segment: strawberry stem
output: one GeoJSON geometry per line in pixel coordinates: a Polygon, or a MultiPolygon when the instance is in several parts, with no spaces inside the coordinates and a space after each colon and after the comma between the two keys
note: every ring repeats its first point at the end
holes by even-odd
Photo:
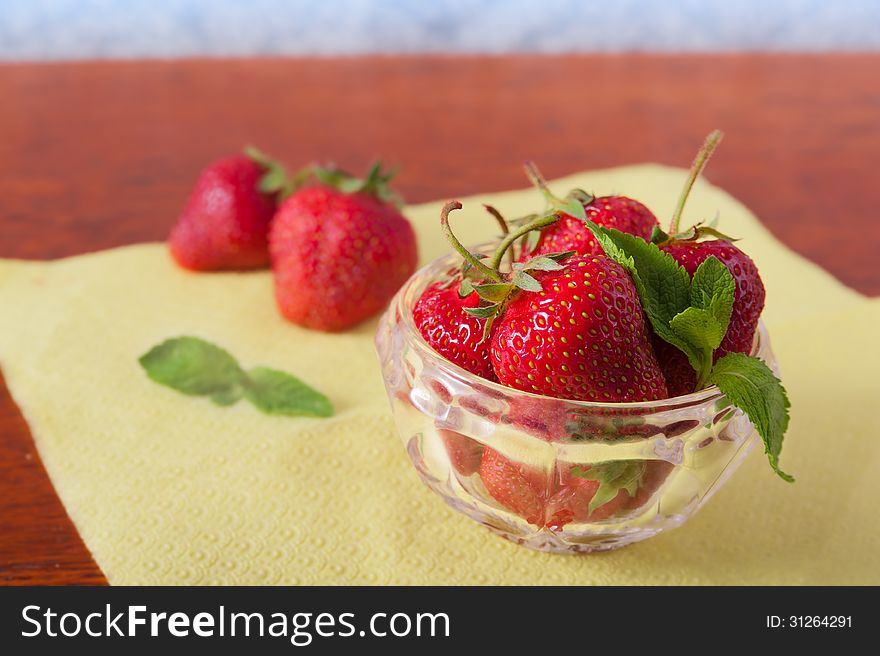
{"type": "Polygon", "coordinates": [[[723,133],[717,129],[709,134],[694,160],[689,176],[683,188],[671,220],[669,234],[676,235],[679,231],[679,225],[685,204],[693,186],[706,165],[713,152],[723,137],[723,133]]]}
{"type": "MultiPolygon", "coordinates": [[[[490,204],[483,204],[484,209],[491,215],[494,217],[499,225],[503,235],[505,236],[509,234],[509,228],[507,222],[498,210],[490,204]]],[[[515,261],[515,255],[512,249],[508,251],[510,264],[513,265],[515,261]]]]}
{"type": "Polygon", "coordinates": [[[541,229],[554,223],[559,220],[559,215],[554,213],[543,216],[541,216],[526,224],[520,227],[513,232],[506,235],[495,252],[489,266],[497,270],[505,253],[510,247],[514,243],[520,238],[532,231],[541,229]]]}
{"type": "Polygon", "coordinates": [[[496,282],[502,282],[501,276],[497,269],[497,263],[491,268],[487,266],[466,249],[455,236],[449,225],[448,217],[451,211],[462,209],[460,201],[454,200],[447,203],[443,208],[441,212],[441,227],[445,237],[456,251],[468,262],[476,269],[489,278],[496,282]]]}
{"type": "Polygon", "coordinates": [[[524,168],[527,176],[534,186],[539,189],[551,205],[557,205],[561,200],[555,196],[550,190],[547,184],[546,180],[532,160],[529,160],[524,163],[524,168]]]}

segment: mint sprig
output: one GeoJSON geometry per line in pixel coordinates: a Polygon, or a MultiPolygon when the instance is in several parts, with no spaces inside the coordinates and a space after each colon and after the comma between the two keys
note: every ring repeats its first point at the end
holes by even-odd
{"type": "Polygon", "coordinates": [[[260,366],[245,373],[233,356],[223,349],[198,337],[184,336],[166,340],[139,358],[139,362],[151,380],[187,395],[208,397],[216,404],[222,406],[232,405],[244,397],[263,413],[273,415],[329,417],[334,413],[329,399],[290,374],[260,366]]]}
{"type": "Polygon", "coordinates": [[[625,233],[585,221],[608,257],[622,265],[631,275],[648,319],[656,335],[680,349],[686,356],[697,375],[696,390],[716,385],[731,403],[746,414],[763,440],[771,466],[781,478],[792,483],[794,479],[779,468],[779,457],[789,420],[789,402],[785,389],[763,361],[755,357],[731,352],[714,363],[714,352],[720,345],[728,329],[735,296],[735,281],[726,266],[714,256],[710,256],[699,266],[691,280],[684,268],[655,244],[625,233]]]}
{"type": "Polygon", "coordinates": [[[790,403],[785,389],[767,365],[759,359],[740,353],[728,353],[717,361],[710,374],[707,383],[716,385],[734,405],[744,411],[763,439],[766,453],[772,467],[780,477],[789,482],[793,482],[794,478],[780,469],[778,460],[782,447],[783,438],[789,423],[789,411],[790,403]]]}

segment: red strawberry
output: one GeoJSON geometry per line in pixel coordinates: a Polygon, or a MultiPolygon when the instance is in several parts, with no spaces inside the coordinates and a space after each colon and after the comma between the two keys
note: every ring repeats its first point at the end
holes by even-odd
{"type": "MultiPolygon", "coordinates": [[[[730,352],[750,353],[758,323],[765,302],[765,289],[755,264],[745,253],[728,241],[717,239],[706,242],[673,240],[659,246],[685,268],[691,277],[702,262],[710,256],[715,256],[728,268],[736,283],[735,297],[729,325],[724,338],[714,355],[715,360],[730,352]]],[[[656,351],[672,395],[680,395],[693,392],[696,381],[696,374],[680,350],[664,342],[656,351]]]]}
{"type": "MultiPolygon", "coordinates": [[[[655,227],[659,225],[657,219],[649,209],[637,201],[623,196],[608,196],[589,200],[584,206],[587,218],[600,226],[611,228],[638,236],[648,241],[655,227]]],[[[524,247],[519,257],[520,262],[541,254],[573,251],[577,254],[586,255],[602,255],[604,252],[591,231],[587,228],[582,220],[565,213],[561,213],[560,221],[541,231],[535,248],[524,247]]]]}
{"type": "Polygon", "coordinates": [[[660,488],[666,481],[674,467],[670,462],[662,460],[648,460],[646,464],[645,472],[641,479],[639,487],[635,495],[626,499],[625,507],[628,509],[635,509],[642,508],[660,488]]]}
{"type": "Polygon", "coordinates": [[[623,196],[609,196],[597,198],[580,190],[574,190],[563,200],[552,194],[545,180],[533,162],[526,162],[526,173],[535,186],[541,190],[553,209],[557,210],[560,220],[526,239],[518,259],[523,262],[532,257],[552,253],[573,252],[580,255],[605,255],[603,250],[583,221],[583,214],[579,217],[571,215],[582,207],[587,219],[601,226],[611,228],[649,240],[655,228],[659,226],[657,219],[649,209],[637,201],[623,196]]]}
{"type": "Polygon", "coordinates": [[[415,235],[410,224],[393,203],[386,185],[390,177],[374,166],[366,180],[361,182],[341,173],[317,170],[316,174],[322,183],[296,191],[277,211],[270,234],[270,249],[275,279],[275,295],[280,312],[292,322],[311,328],[328,331],[341,331],[381,311],[396,291],[414,271],[417,261],[417,248],[415,235]]]}
{"type": "Polygon", "coordinates": [[[197,271],[261,269],[269,265],[267,238],[270,222],[276,208],[275,193],[263,193],[257,188],[267,169],[264,165],[245,155],[234,155],[213,163],[202,171],[182,213],[170,234],[169,244],[172,255],[180,266],[197,271]]]}
{"type": "Polygon", "coordinates": [[[469,476],[478,471],[484,451],[483,445],[469,437],[458,432],[446,429],[437,429],[453,467],[460,475],[469,476]]]}
{"type": "Polygon", "coordinates": [[[539,469],[511,461],[493,449],[485,448],[479,469],[480,477],[490,495],[503,506],[538,527],[544,527],[544,502],[549,497],[552,483],[551,478],[539,469]]]}
{"type": "MultiPolygon", "coordinates": [[[[575,467],[566,465],[557,472],[547,473],[536,467],[512,461],[494,450],[486,447],[479,469],[480,476],[486,489],[493,498],[503,506],[537,527],[558,530],[571,522],[597,522],[611,517],[632,498],[630,492],[622,487],[618,489],[612,482],[610,498],[591,509],[590,505],[603,483],[598,480],[592,480],[570,473],[575,467]]],[[[591,467],[587,465],[579,468],[587,472],[591,467]]]]}
{"type": "MultiPolygon", "coordinates": [[[[683,235],[677,233],[686,201],[693,186],[723,136],[719,131],[714,131],[707,139],[696,156],[689,175],[678,201],[670,226],[670,236],[659,243],[659,248],[666,252],[682,266],[692,279],[698,267],[710,256],[714,256],[725,265],[733,277],[736,286],[731,316],[727,331],[719,347],[714,354],[715,361],[731,352],[750,353],[759,318],[764,306],[765,290],[756,266],[748,256],[713,228],[696,226],[683,235]],[[704,235],[720,237],[709,241],[698,241],[704,235]]],[[[655,337],[656,352],[672,395],[676,396],[693,392],[696,384],[696,374],[681,351],[655,337]]]]}
{"type": "MultiPolygon", "coordinates": [[[[590,510],[590,505],[601,485],[599,481],[587,479],[569,474],[571,467],[566,467],[561,474],[561,488],[546,504],[547,523],[548,527],[558,530],[571,522],[595,522],[607,519],[615,514],[631,498],[628,492],[622,488],[609,500],[590,510]]],[[[584,466],[583,470],[589,470],[589,466],[584,466]]]]}
{"type": "Polygon", "coordinates": [[[539,292],[516,292],[495,324],[491,347],[492,364],[500,382],[514,388],[560,398],[586,401],[625,402],[661,399],[667,396],[666,386],[650,342],[648,330],[635,286],[624,268],[604,256],[572,256],[562,262],[563,266],[560,270],[534,272],[543,289],[539,292]]]}
{"type": "Polygon", "coordinates": [[[472,373],[492,381],[497,380],[489,358],[489,340],[483,336],[483,321],[465,312],[464,308],[473,308],[479,305],[480,299],[475,291],[464,297],[459,296],[460,277],[449,281],[436,283],[428,287],[416,302],[413,312],[414,321],[425,341],[438,353],[454,363],[472,373]]]}

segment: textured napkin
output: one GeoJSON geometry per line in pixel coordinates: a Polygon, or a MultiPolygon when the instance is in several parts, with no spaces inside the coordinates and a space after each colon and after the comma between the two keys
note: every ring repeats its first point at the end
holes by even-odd
{"type": "MultiPolygon", "coordinates": [[[[740,237],[762,272],[768,291],[765,317],[792,401],[794,413],[781,464],[799,480],[792,486],[778,480],[757,448],[726,486],[684,526],[615,552],[580,556],[543,555],[504,541],[449,508],[419,481],[395,432],[372,344],[375,320],[342,335],[306,331],[283,321],[275,310],[269,273],[192,275],[175,267],[162,244],[146,244],[52,262],[0,261],[0,362],[12,395],[21,408],[58,494],[100,567],[113,584],[844,584],[880,584],[880,445],[872,425],[880,357],[874,345],[880,305],[853,292],[778,243],[737,200],[705,182],[699,182],[684,219],[720,217],[724,231],[740,237]],[[268,417],[243,402],[223,408],[151,383],[136,359],[165,338],[186,334],[201,336],[230,350],[246,368],[261,365],[290,371],[331,397],[338,413],[331,419],[268,417]]],[[[601,194],[620,192],[643,200],[660,218],[669,216],[685,175],[683,170],[643,165],[575,175],[552,184],[562,192],[575,185],[601,194]]],[[[511,216],[542,206],[539,193],[529,190],[462,199],[466,209],[452,216],[455,230],[467,244],[493,238],[494,224],[479,205],[489,201],[511,216]]],[[[423,262],[448,251],[438,230],[439,202],[406,209],[418,231],[423,262]]]]}

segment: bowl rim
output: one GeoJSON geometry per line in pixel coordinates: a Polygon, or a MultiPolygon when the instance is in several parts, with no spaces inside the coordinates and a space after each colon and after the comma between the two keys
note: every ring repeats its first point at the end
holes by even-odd
{"type": "MultiPolygon", "coordinates": [[[[407,307],[404,301],[415,283],[419,281],[433,277],[436,282],[437,274],[454,266],[458,256],[453,253],[441,256],[418,268],[406,281],[397,292],[386,314],[387,317],[393,310],[399,316],[408,333],[416,338],[412,342],[450,374],[469,384],[474,383],[507,395],[511,394],[524,395],[531,398],[561,401],[579,407],[591,409],[628,409],[641,408],[658,411],[695,406],[726,397],[716,385],[689,394],[650,401],[616,402],[585,401],[548,396],[511,387],[477,376],[439,354],[425,340],[415,324],[411,306],[407,307]]],[[[769,337],[763,322],[760,318],[750,355],[757,355],[763,342],[767,344],[769,337]]],[[[479,252],[495,246],[496,242],[483,242],[468,249],[479,252]]]]}

